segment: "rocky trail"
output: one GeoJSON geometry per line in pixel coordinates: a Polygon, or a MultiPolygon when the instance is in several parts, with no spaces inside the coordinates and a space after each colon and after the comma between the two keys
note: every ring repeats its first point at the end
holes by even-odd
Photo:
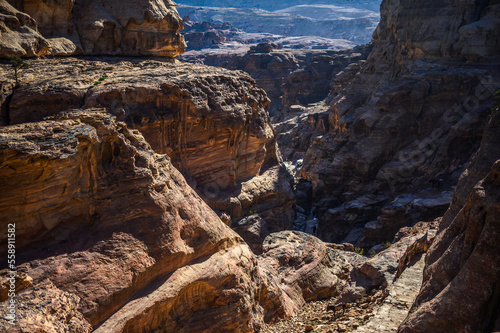
{"type": "Polygon", "coordinates": [[[398,279],[394,283],[390,283],[387,288],[374,291],[371,296],[364,297],[356,302],[347,304],[344,314],[339,307],[334,313],[332,306],[338,304],[337,298],[307,303],[297,315],[290,319],[267,326],[262,333],[309,332],[334,333],[338,332],[379,333],[397,332],[398,327],[405,318],[420,289],[425,261],[425,254],[416,256],[398,279]]]}

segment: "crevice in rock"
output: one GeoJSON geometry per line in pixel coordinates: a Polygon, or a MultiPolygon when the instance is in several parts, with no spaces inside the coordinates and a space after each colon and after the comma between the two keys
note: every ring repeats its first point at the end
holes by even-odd
{"type": "Polygon", "coordinates": [[[9,125],[10,123],[10,103],[13,97],[15,90],[15,88],[13,88],[12,92],[6,96],[4,102],[1,107],[1,117],[3,120],[5,125],[9,125]]]}

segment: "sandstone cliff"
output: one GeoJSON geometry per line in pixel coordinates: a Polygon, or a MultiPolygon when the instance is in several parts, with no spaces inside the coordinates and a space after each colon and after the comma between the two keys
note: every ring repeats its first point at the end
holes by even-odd
{"type": "MultiPolygon", "coordinates": [[[[166,331],[205,331],[220,332],[226,330],[250,332],[262,321],[262,312],[257,305],[255,296],[258,291],[257,261],[239,236],[224,225],[210,208],[201,201],[170,162],[168,156],[154,153],[138,131],[129,129],[106,112],[92,111],[64,113],[51,120],[1,128],[1,155],[2,193],[10,193],[2,201],[0,210],[2,225],[16,222],[17,269],[28,274],[42,291],[73,298],[73,305],[94,327],[101,323],[97,331],[107,332],[136,331],[161,328],[166,331]]],[[[17,328],[32,331],[37,327],[49,330],[50,320],[59,320],[59,324],[71,325],[71,315],[67,317],[47,317],[44,325],[31,316],[20,317],[17,328]]],[[[19,292],[20,299],[28,298],[33,289],[19,292]]],[[[0,324],[5,330],[8,325],[3,315],[0,324]]],[[[2,302],[2,311],[6,310],[7,302],[2,302]]],[[[88,332],[88,324],[83,326],[82,332],[88,332]]],[[[26,311],[38,311],[28,307],[26,311]]]]}
{"type": "Polygon", "coordinates": [[[64,110],[81,107],[104,107],[130,127],[139,130],[156,153],[168,154],[177,168],[187,177],[190,184],[220,216],[227,216],[226,223],[256,213],[264,219],[268,232],[262,235],[290,228],[294,214],[291,208],[294,200],[291,184],[291,178],[281,164],[281,159],[276,147],[276,138],[267,113],[268,99],[263,91],[255,87],[255,83],[247,74],[204,66],[178,63],[127,59],[80,60],[69,58],[62,59],[31,61],[30,68],[24,70],[22,79],[25,84],[13,93],[7,104],[10,124],[38,121],[64,110]]]}
{"type": "MultiPolygon", "coordinates": [[[[7,271],[0,271],[0,328],[8,332],[44,331],[65,332],[139,332],[155,330],[167,332],[257,332],[264,323],[291,316],[305,301],[337,295],[344,284],[352,263],[360,260],[356,254],[327,248],[324,243],[310,235],[292,232],[274,234],[265,239],[262,257],[258,260],[240,237],[222,222],[212,210],[198,197],[171,163],[168,155],[155,153],[138,130],[130,129],[104,109],[87,109],[64,112],[40,122],[8,126],[0,129],[0,191],[9,194],[0,204],[0,219],[3,228],[10,223],[16,224],[16,269],[19,273],[16,284],[17,322],[13,327],[8,322],[7,271]]],[[[4,244],[7,236],[2,233],[0,241],[4,244]]],[[[2,246],[1,253],[6,254],[6,247],[2,246]]]]}
{"type": "Polygon", "coordinates": [[[132,0],[113,2],[75,0],[49,1],[7,0],[17,9],[14,13],[6,0],[1,0],[0,8],[9,8],[9,14],[2,9],[5,27],[0,38],[11,42],[0,44],[0,56],[18,55],[25,56],[86,54],[87,55],[122,55],[174,57],[184,51],[185,47],[184,39],[179,32],[183,26],[174,2],[169,0],[142,1],[132,0]]]}
{"type": "Polygon", "coordinates": [[[423,285],[409,315],[400,327],[398,332],[497,332],[500,328],[500,256],[500,247],[498,243],[500,232],[500,185],[499,181],[500,171],[500,118],[497,107],[496,114],[488,122],[481,146],[470,165],[461,177],[454,194],[453,201],[443,218],[438,236],[429,251],[426,263],[423,285]]]}
{"type": "Polygon", "coordinates": [[[312,181],[322,217],[320,232],[322,238],[331,241],[339,241],[347,237],[352,241],[358,239],[360,245],[369,247],[385,239],[390,239],[401,226],[423,220],[430,220],[444,213],[451,198],[452,188],[466,164],[478,148],[485,120],[495,91],[500,84],[499,59],[495,50],[499,43],[498,29],[500,24],[498,6],[494,1],[472,2],[386,0],[381,5],[382,20],[374,34],[374,47],[367,61],[351,65],[335,78],[329,99],[331,108],[329,129],[330,133],[316,140],[306,155],[302,175],[312,181]]]}

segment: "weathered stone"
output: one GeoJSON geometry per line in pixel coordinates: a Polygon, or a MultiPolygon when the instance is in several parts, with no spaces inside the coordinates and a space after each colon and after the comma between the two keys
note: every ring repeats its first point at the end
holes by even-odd
{"type": "Polygon", "coordinates": [[[499,327],[498,309],[500,305],[499,301],[500,271],[500,249],[498,241],[500,233],[500,177],[500,117],[498,113],[489,120],[480,149],[467,169],[463,174],[455,191],[453,201],[442,220],[439,233],[430,249],[426,263],[422,288],[408,316],[397,332],[445,332],[466,330],[472,332],[497,331],[499,327]]]}
{"type": "Polygon", "coordinates": [[[23,272],[16,272],[5,269],[0,272],[0,302],[5,302],[9,297],[9,295],[13,290],[16,295],[21,291],[26,289],[32,286],[33,280],[30,276],[23,272]],[[11,288],[12,285],[15,288],[11,288]]]}
{"type": "Polygon", "coordinates": [[[398,261],[405,253],[408,247],[414,243],[416,239],[422,237],[425,233],[421,232],[402,239],[381,252],[376,254],[371,258],[363,262],[356,264],[350,273],[350,277],[339,298],[340,302],[354,302],[367,295],[371,291],[378,288],[384,288],[391,284],[398,268],[398,261]]]}
{"type": "Polygon", "coordinates": [[[0,58],[12,56],[24,56],[28,57],[39,56],[47,54],[49,50],[49,45],[46,39],[38,33],[36,21],[28,15],[14,8],[5,0],[0,0],[0,58]]]}
{"type": "Polygon", "coordinates": [[[259,267],[275,281],[298,308],[306,301],[318,300],[338,295],[344,286],[351,267],[351,263],[359,261],[359,255],[351,252],[346,252],[329,248],[322,242],[314,236],[305,233],[294,231],[285,231],[269,235],[265,240],[263,246],[263,252],[259,259],[259,267]]]}
{"type": "MultiPolygon", "coordinates": [[[[320,220],[320,237],[327,241],[338,242],[342,240],[331,236],[344,236],[348,231],[379,218],[382,208],[399,195],[416,193],[425,189],[438,192],[451,191],[457,174],[461,173],[479,145],[483,126],[495,92],[500,83],[499,58],[491,45],[498,45],[498,18],[498,6],[490,2],[467,2],[387,0],[382,3],[380,23],[374,35],[374,47],[367,61],[351,67],[336,77],[332,84],[333,90],[328,99],[331,107],[329,133],[315,140],[305,156],[301,175],[311,180],[314,185],[320,220]],[[360,216],[354,218],[348,210],[350,202],[367,196],[385,197],[360,216]],[[464,31],[477,31],[477,38],[465,38],[464,31]],[[344,224],[342,235],[335,235],[336,224],[344,224]],[[337,214],[324,217],[329,209],[337,209],[337,214]],[[470,46],[476,42],[480,46],[473,53],[470,46]],[[437,190],[431,180],[436,180],[437,190]]],[[[445,205],[435,205],[434,214],[428,207],[422,206],[412,212],[399,227],[414,223],[414,215],[421,211],[429,221],[442,215],[445,205]]],[[[386,235],[388,241],[393,238],[395,228],[386,235]]]]}
{"type": "MultiPolygon", "coordinates": [[[[37,37],[44,42],[44,49],[39,50],[31,49],[23,53],[12,45],[5,45],[6,52],[0,53],[3,57],[14,54],[25,56],[37,56],[48,53],[52,55],[69,55],[83,53],[89,55],[121,55],[174,57],[184,52],[186,46],[183,37],[179,32],[183,28],[182,21],[176,9],[176,4],[170,0],[162,1],[158,0],[145,2],[138,0],[131,0],[114,2],[94,0],[72,0],[52,1],[30,0],[8,0],[26,17],[32,16],[37,23],[41,35],[50,40],[46,42],[41,36],[37,37]]],[[[11,37],[12,41],[28,38],[28,28],[22,28],[26,31],[16,37],[11,37]]],[[[35,39],[36,27],[29,37],[35,39]]]]}
{"type": "Polygon", "coordinates": [[[16,310],[15,325],[10,324],[5,314],[9,312],[7,307],[9,303],[5,302],[0,303],[0,311],[3,315],[0,319],[0,328],[6,332],[18,333],[25,332],[52,332],[63,333],[67,332],[84,333],[88,333],[92,332],[92,327],[82,314],[77,310],[80,300],[78,296],[58,289],[50,280],[44,280],[37,284],[37,288],[32,288],[16,293],[16,310]]]}
{"type": "MultiPolygon", "coordinates": [[[[105,112],[89,110],[61,114],[52,120],[5,127],[0,130],[0,152],[1,193],[10,193],[0,204],[0,221],[4,227],[9,223],[16,223],[17,269],[31,275],[35,287],[42,286],[47,279],[65,293],[71,293],[81,298],[78,309],[93,326],[100,325],[95,332],[114,332],[162,329],[167,332],[224,331],[252,332],[262,324],[263,311],[257,300],[260,282],[256,259],[242,239],[219,220],[217,216],[189,187],[166,155],[155,154],[138,131],[129,129],[105,112]]],[[[45,308],[18,309],[18,315],[27,314],[27,322],[46,316],[45,308]]],[[[2,302],[2,319],[5,314],[6,302],[2,302]]],[[[59,321],[58,317],[46,324],[59,321]]]]}
{"type": "Polygon", "coordinates": [[[281,158],[277,150],[275,136],[266,111],[268,103],[265,93],[256,87],[254,82],[247,74],[212,67],[179,63],[152,61],[88,61],[73,59],[33,61],[23,75],[23,80],[29,83],[16,91],[9,105],[11,125],[40,119],[67,109],[81,107],[104,107],[130,127],[140,130],[153,149],[158,153],[167,153],[176,167],[193,180],[190,184],[206,201],[214,209],[228,214],[234,219],[257,213],[267,220],[268,229],[272,232],[291,228],[293,213],[291,208],[294,198],[291,185],[292,178],[281,165],[281,158]]]}

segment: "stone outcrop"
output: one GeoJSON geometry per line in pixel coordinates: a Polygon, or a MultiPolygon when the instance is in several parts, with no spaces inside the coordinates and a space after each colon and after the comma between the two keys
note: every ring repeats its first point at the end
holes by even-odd
{"type": "Polygon", "coordinates": [[[500,306],[500,248],[498,242],[500,231],[500,182],[500,117],[496,108],[496,113],[488,122],[481,146],[468,168],[462,175],[455,191],[452,203],[444,216],[434,243],[429,250],[422,287],[409,315],[400,327],[398,332],[497,332],[500,328],[499,310],[500,306]]]}
{"type": "Polygon", "coordinates": [[[31,57],[44,55],[48,53],[49,45],[46,39],[38,32],[37,23],[32,17],[14,8],[5,0],[0,0],[0,57],[17,56],[24,56],[31,57]]]}
{"type": "Polygon", "coordinates": [[[334,249],[310,234],[296,231],[284,231],[269,235],[264,241],[262,254],[258,260],[260,268],[270,282],[269,285],[278,285],[276,289],[281,291],[285,309],[290,309],[295,313],[305,302],[323,299],[339,295],[346,284],[346,280],[353,266],[365,260],[365,258],[353,252],[334,249]]]}
{"type": "Polygon", "coordinates": [[[333,90],[327,99],[330,103],[329,134],[317,139],[307,152],[301,174],[312,181],[320,218],[320,237],[327,241],[339,242],[348,237],[350,231],[359,230],[356,240],[365,232],[363,246],[369,247],[382,240],[376,232],[387,229],[386,240],[390,240],[399,228],[423,220],[431,220],[443,214],[452,187],[479,146],[483,126],[491,105],[492,97],[500,82],[499,57],[492,47],[498,44],[498,6],[493,3],[434,1],[415,2],[403,0],[386,0],[381,5],[382,19],[374,35],[374,47],[367,60],[350,66],[336,77],[332,84],[333,90]],[[371,230],[363,228],[368,222],[371,230]]]}
{"type": "MultiPolygon", "coordinates": [[[[354,266],[350,273],[348,281],[339,297],[339,301],[344,302],[354,302],[365,296],[369,295],[372,290],[379,289],[384,289],[393,284],[394,277],[397,271],[399,259],[404,256],[408,247],[412,245],[415,241],[423,236],[427,233],[433,238],[436,230],[430,230],[425,226],[414,233],[403,238],[393,244],[388,243],[385,248],[380,252],[375,254],[369,259],[354,266]]],[[[423,256],[419,253],[411,263],[411,265],[418,261],[423,256]]]]}
{"type": "MultiPolygon", "coordinates": [[[[259,280],[256,259],[242,239],[227,227],[207,205],[203,203],[172,165],[168,156],[154,153],[139,132],[128,128],[103,111],[90,110],[64,113],[43,122],[5,127],[0,130],[2,193],[10,193],[1,201],[0,212],[2,224],[16,223],[17,270],[33,278],[34,287],[19,292],[19,300],[26,300],[26,308],[18,308],[19,327],[32,332],[37,326],[48,330],[51,325],[79,325],[75,332],[89,332],[90,323],[99,332],[135,331],[160,329],[169,332],[204,330],[214,332],[224,330],[251,332],[262,324],[263,312],[256,299],[259,289],[259,280]],[[52,298],[52,303],[31,308],[46,298],[52,298]],[[43,316],[46,326],[39,326],[43,316]],[[84,316],[85,320],[76,313],[75,308],[84,316]]],[[[5,331],[9,325],[2,314],[0,325],[5,331]]],[[[6,312],[7,301],[0,308],[6,312]]]]}
{"type": "Polygon", "coordinates": [[[0,56],[18,55],[30,57],[44,54],[61,55],[83,54],[88,55],[120,55],[174,57],[179,54],[183,53],[186,46],[183,37],[179,32],[183,28],[182,21],[176,9],[176,5],[173,1],[167,0],[144,1],[134,0],[113,2],[93,0],[89,1],[79,0],[49,1],[29,0],[8,0],[11,4],[17,8],[15,17],[4,21],[8,28],[10,44],[1,45],[0,56]],[[23,40],[30,40],[30,48],[23,40]],[[19,46],[26,50],[22,52],[19,46]]]}
{"type": "Polygon", "coordinates": [[[179,63],[125,59],[116,60],[90,61],[71,59],[54,60],[32,61],[30,67],[23,72],[22,81],[26,84],[16,90],[8,104],[10,124],[15,124],[41,120],[46,117],[71,108],[105,107],[112,114],[132,128],[139,130],[156,153],[169,154],[174,165],[188,178],[189,183],[219,215],[228,214],[231,221],[256,213],[264,219],[270,233],[290,228],[294,217],[291,207],[294,201],[290,176],[281,164],[281,158],[277,150],[275,135],[267,113],[268,99],[263,91],[255,87],[255,83],[247,74],[212,67],[179,63]]]}
{"type": "MultiPolygon", "coordinates": [[[[269,235],[264,242],[261,255],[258,260],[241,238],[233,231],[198,197],[171,163],[168,155],[155,153],[142,135],[102,109],[79,109],[60,113],[41,122],[12,125],[0,129],[0,174],[3,180],[0,191],[11,194],[0,203],[0,219],[3,226],[14,222],[16,229],[16,293],[18,319],[12,328],[8,321],[8,271],[0,272],[0,329],[16,332],[41,330],[61,332],[135,332],[157,330],[168,332],[256,332],[265,323],[289,317],[307,301],[335,295],[341,290],[352,266],[364,259],[356,253],[340,250],[308,234],[288,231],[269,235]]],[[[6,247],[1,247],[1,253],[6,254],[6,247]]]]}

